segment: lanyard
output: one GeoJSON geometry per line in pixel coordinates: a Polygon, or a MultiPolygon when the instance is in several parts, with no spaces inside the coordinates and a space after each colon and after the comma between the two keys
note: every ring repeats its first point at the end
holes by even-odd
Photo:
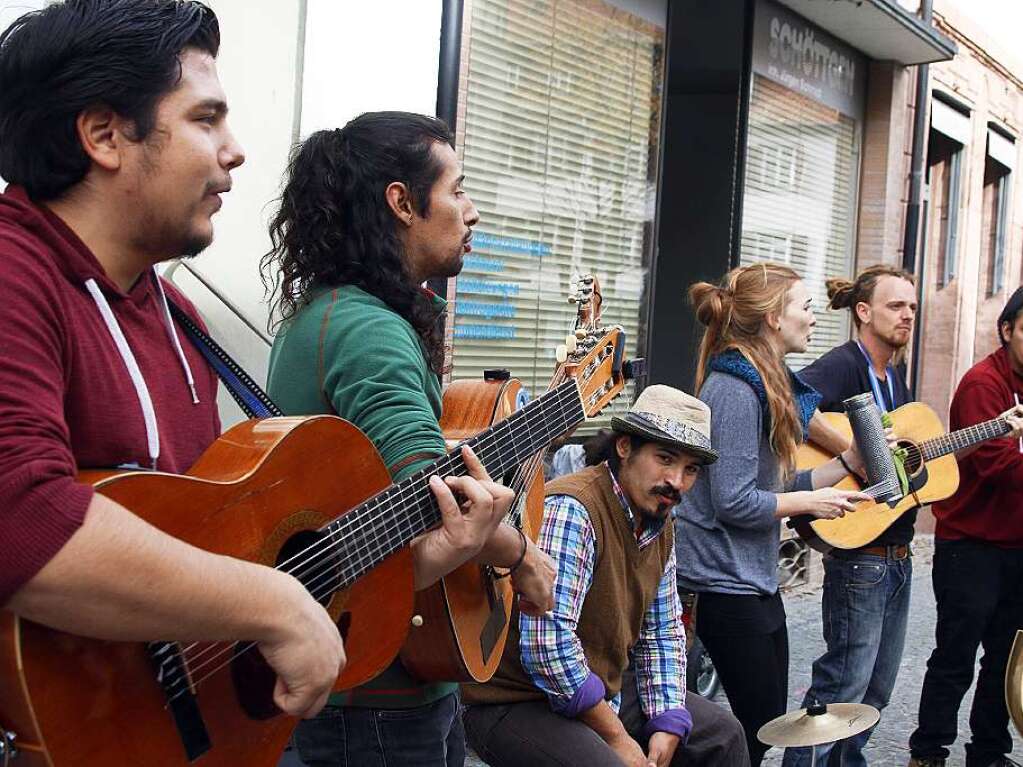
{"type": "MultiPolygon", "coordinates": [[[[888,412],[887,406],[882,395],[879,382],[873,368],[873,364],[869,355],[860,341],[856,342],[867,363],[867,370],[874,398],[878,406],[882,413],[888,412]]],[[[896,405],[895,401],[893,382],[895,372],[890,364],[886,369],[886,380],[893,409],[896,405]]]]}

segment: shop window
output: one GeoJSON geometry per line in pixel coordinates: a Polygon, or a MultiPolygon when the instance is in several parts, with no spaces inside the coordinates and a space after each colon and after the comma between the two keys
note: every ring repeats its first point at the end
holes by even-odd
{"type": "Polygon", "coordinates": [[[795,370],[848,339],[849,327],[848,312],[823,312],[827,303],[826,278],[850,274],[855,228],[855,211],[859,157],[857,121],[853,117],[789,89],[761,75],[755,73],[751,97],[740,250],[741,264],[769,261],[787,264],[801,274],[812,295],[817,313],[817,325],[807,353],[790,355],[789,363],[795,370]]]}
{"type": "Polygon", "coordinates": [[[928,183],[931,193],[929,209],[936,220],[937,278],[939,288],[949,285],[956,275],[956,264],[959,245],[962,166],[963,158],[963,145],[940,132],[932,129],[930,134],[928,150],[928,183]]]}
{"type": "Polygon", "coordinates": [[[1016,150],[1015,142],[1000,130],[989,126],[984,181],[982,230],[985,241],[985,259],[987,267],[987,295],[992,296],[1002,292],[1005,280],[1006,254],[1009,234],[1008,223],[1012,181],[1016,150]]]}
{"type": "MultiPolygon", "coordinates": [[[[555,366],[554,350],[571,329],[576,311],[565,299],[577,275],[593,272],[602,284],[604,323],[625,328],[629,356],[644,348],[644,321],[652,246],[663,85],[664,28],[630,11],[630,5],[650,9],[657,4],[592,0],[474,0],[467,8],[459,124],[466,188],[482,216],[461,274],[449,289],[452,344],[451,378],[478,378],[486,368],[507,368],[533,395],[546,389],[555,366]]],[[[605,425],[611,414],[627,407],[630,398],[624,395],[600,418],[589,422],[582,433],[605,425]]]]}
{"type": "Polygon", "coordinates": [[[1003,170],[1001,166],[988,157],[985,166],[985,179],[983,195],[983,212],[982,231],[984,239],[987,285],[987,296],[999,294],[1004,286],[1005,257],[1007,234],[1007,216],[1011,174],[1003,170]]]}

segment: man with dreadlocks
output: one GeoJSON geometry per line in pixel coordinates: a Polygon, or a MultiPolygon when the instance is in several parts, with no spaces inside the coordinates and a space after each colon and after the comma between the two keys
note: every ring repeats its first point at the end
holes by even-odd
{"type": "MultiPolygon", "coordinates": [[[[912,573],[909,545],[914,533],[916,510],[910,510],[867,546],[852,550],[834,550],[824,558],[825,575],[822,606],[824,636],[828,649],[813,664],[812,682],[803,703],[864,702],[882,710],[887,704],[895,683],[905,639],[912,573]]],[[[842,412],[844,399],[871,391],[878,407],[885,413],[911,401],[902,354],[912,335],[917,306],[914,276],[887,264],[866,268],[854,281],[835,279],[827,281],[830,309],[850,309],[859,337],[835,348],[801,371],[800,377],[824,396],[819,408],[823,411],[842,412]]],[[[867,765],[862,752],[871,730],[836,744],[817,747],[817,764],[867,765]]],[[[810,749],[786,749],[784,767],[799,767],[810,764],[810,749]]]]}
{"type": "MultiPolygon", "coordinates": [[[[463,177],[448,126],[435,118],[397,112],[363,114],[339,130],[314,132],[294,154],[277,214],[270,229],[274,247],[263,260],[264,277],[276,288],[275,309],[284,321],[271,354],[268,393],[290,414],[336,413],[357,425],[373,443],[396,481],[408,476],[444,454],[445,444],[438,423],[441,406],[439,376],[443,360],[444,301],[420,286],[428,279],[457,276],[479,215],[463,188],[463,177]]],[[[317,719],[304,721],[295,733],[300,756],[312,767],[341,764],[446,767],[464,764],[464,744],[455,683],[420,684],[396,660],[381,676],[361,688],[335,696],[317,719]]],[[[514,569],[511,578],[523,612],[541,614],[551,607],[555,569],[552,560],[514,528],[494,524],[483,548],[467,546],[452,536],[432,535],[413,542],[416,588],[421,590],[469,559],[514,569]]]]}

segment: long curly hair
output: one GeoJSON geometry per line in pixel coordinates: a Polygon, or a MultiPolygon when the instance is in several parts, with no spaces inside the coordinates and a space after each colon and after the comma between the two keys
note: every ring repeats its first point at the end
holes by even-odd
{"type": "Polygon", "coordinates": [[[779,459],[783,478],[786,483],[794,473],[796,452],[802,439],[802,425],[795,405],[789,372],[782,357],[770,342],[764,331],[767,314],[782,314],[792,285],[801,279],[799,274],[786,266],[764,262],[734,269],[727,273],[719,285],[699,281],[689,287],[689,297],[698,319],[706,328],[700,347],[695,386],[698,393],[708,373],[708,364],[711,357],[731,349],[739,351],[757,369],[766,389],[770,424],[769,437],[772,450],[779,459]]]}
{"type": "Polygon", "coordinates": [[[271,299],[270,329],[291,318],[321,288],[346,284],[355,285],[385,302],[410,323],[423,342],[431,368],[439,373],[443,364],[443,322],[429,297],[412,280],[404,248],[398,234],[397,219],[385,200],[385,190],[392,182],[403,182],[420,217],[428,215],[430,191],[443,169],[431,148],[440,141],[453,146],[453,136],[445,123],[435,118],[404,112],[363,113],[340,129],[316,131],[293,150],[278,208],[268,227],[273,247],[261,259],[260,268],[264,286],[271,299]]]}

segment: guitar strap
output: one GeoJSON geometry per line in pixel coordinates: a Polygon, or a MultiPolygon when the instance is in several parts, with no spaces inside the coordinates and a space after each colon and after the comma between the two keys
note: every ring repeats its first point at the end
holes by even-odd
{"type": "Polygon", "coordinates": [[[280,409],[246,371],[214,340],[197,325],[187,313],[168,297],[169,308],[176,321],[184,328],[189,339],[218,375],[231,395],[248,418],[264,418],[285,415],[280,409]]]}

